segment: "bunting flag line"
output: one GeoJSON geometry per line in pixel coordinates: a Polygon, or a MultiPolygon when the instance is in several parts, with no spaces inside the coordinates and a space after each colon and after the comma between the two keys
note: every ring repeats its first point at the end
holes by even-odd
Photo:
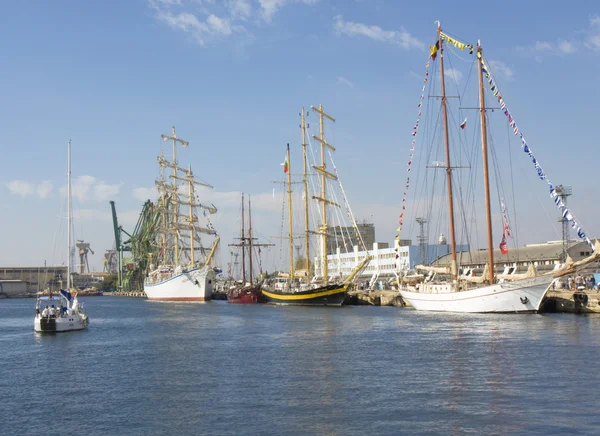
{"type": "Polygon", "coordinates": [[[441,31],[441,36],[442,40],[446,40],[448,43],[461,50],[469,49],[470,54],[473,54],[474,50],[474,46],[470,44],[467,44],[457,40],[442,32],[441,31]]]}
{"type": "Polygon", "coordinates": [[[513,116],[506,105],[504,100],[499,91],[498,87],[491,74],[488,65],[478,51],[477,55],[481,63],[482,72],[485,76],[490,86],[490,89],[500,105],[502,111],[506,116],[508,124],[513,130],[514,135],[518,135],[520,139],[523,151],[528,154],[533,164],[539,178],[547,183],[550,191],[550,196],[561,211],[563,217],[566,221],[570,222],[572,227],[576,232],[579,238],[583,240],[594,249],[594,246],[589,238],[579,223],[571,213],[555,188],[546,175],[541,165],[534,155],[523,134],[520,130],[513,116]]]}
{"type": "MultiPolygon", "coordinates": [[[[410,173],[411,169],[417,136],[422,112],[421,110],[425,96],[425,92],[428,80],[430,62],[435,59],[439,45],[436,42],[436,46],[431,46],[430,58],[425,65],[425,72],[423,82],[422,90],[417,108],[417,119],[415,124],[413,127],[411,135],[413,137],[409,151],[407,166],[407,173],[410,173]]],[[[405,187],[401,202],[402,206],[400,215],[399,216],[399,224],[396,230],[397,233],[395,239],[399,240],[404,220],[404,212],[406,208],[406,203],[407,193],[410,186],[410,174],[408,174],[406,180],[405,187]]],[[[395,257],[399,257],[397,253],[395,257]]]]}

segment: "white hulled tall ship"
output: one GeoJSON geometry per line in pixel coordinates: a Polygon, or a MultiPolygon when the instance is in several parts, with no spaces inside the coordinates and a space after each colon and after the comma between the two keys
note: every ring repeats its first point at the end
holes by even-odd
{"type": "MultiPolygon", "coordinates": [[[[504,189],[502,183],[502,169],[511,169],[513,165],[501,165],[498,151],[492,142],[488,148],[488,108],[485,103],[484,85],[486,81],[509,124],[510,132],[518,137],[522,148],[532,161],[539,178],[547,184],[551,196],[562,211],[564,217],[578,232],[578,236],[590,244],[591,242],[557,195],[555,187],[551,184],[534,155],[508,109],[492,76],[479,42],[476,46],[465,43],[443,32],[438,21],[437,42],[431,46],[430,57],[427,63],[417,121],[413,129],[412,137],[416,137],[429,75],[428,66],[439,58],[439,91],[430,84],[430,97],[441,103],[441,117],[429,110],[424,112],[431,122],[440,122],[442,126],[431,130],[442,134],[430,139],[431,149],[425,151],[423,160],[438,154],[446,162],[434,161],[428,168],[445,170],[445,188],[447,192],[448,210],[444,213],[440,193],[432,193],[431,198],[424,208],[439,216],[448,218],[452,260],[450,266],[438,266],[418,265],[416,269],[424,274],[399,277],[399,292],[415,309],[424,311],[528,313],[537,312],[550,284],[558,277],[572,273],[577,269],[596,261],[600,258],[600,244],[596,243],[591,256],[577,262],[567,259],[565,263],[548,272],[538,271],[535,265],[530,263],[526,272],[516,274],[516,264],[511,273],[496,274],[491,205],[493,199],[490,190],[489,160],[494,171],[503,229],[500,251],[500,263],[504,263],[501,256],[508,253],[507,240],[511,235],[503,198],[504,189]],[[476,53],[474,64],[478,79],[478,106],[472,108],[460,106],[458,110],[474,109],[479,112],[480,124],[481,161],[475,141],[471,152],[462,154],[456,150],[460,147],[466,148],[467,136],[459,133],[466,128],[466,118],[450,136],[449,129],[449,119],[455,119],[448,114],[449,98],[446,94],[445,79],[458,76],[444,69],[444,60],[447,53],[457,55],[452,47],[476,53]],[[459,168],[472,168],[482,163],[488,260],[481,275],[477,276],[468,268],[464,268],[461,274],[457,258],[456,231],[463,229],[466,234],[476,230],[475,211],[477,205],[475,192],[480,185],[475,177],[467,178],[454,171],[459,168]],[[455,226],[455,214],[461,218],[464,225],[455,226]],[[468,166],[462,166],[459,159],[471,158],[468,166]],[[455,212],[454,202],[460,202],[460,208],[455,212]],[[450,47],[449,53],[445,51],[444,47],[450,47]],[[438,145],[436,138],[443,139],[438,145]],[[453,147],[449,144],[453,138],[453,147]]],[[[411,177],[407,177],[398,231],[402,230],[405,208],[406,191],[411,177]]],[[[415,143],[414,138],[410,149],[408,172],[412,163],[415,143]]],[[[430,187],[428,180],[436,181],[434,175],[429,179],[421,182],[421,186],[430,187]]]]}
{"type": "Polygon", "coordinates": [[[162,153],[158,158],[160,169],[160,177],[156,182],[159,194],[157,204],[159,212],[154,242],[157,248],[144,283],[144,290],[149,300],[170,301],[206,301],[211,299],[215,278],[215,268],[211,265],[219,242],[219,238],[208,216],[217,212],[213,205],[207,206],[200,203],[195,186],[213,187],[197,179],[194,175],[190,165],[187,170],[178,166],[176,150],[179,143],[185,149],[190,143],[177,137],[173,126],[171,136],[161,135],[163,141],[172,141],[173,157],[171,161],[166,160],[162,153]],[[201,234],[215,236],[209,253],[202,245],[201,234]],[[208,223],[206,227],[199,226],[197,210],[202,210],[202,214],[208,223]],[[167,178],[166,172],[171,172],[167,178]]]}

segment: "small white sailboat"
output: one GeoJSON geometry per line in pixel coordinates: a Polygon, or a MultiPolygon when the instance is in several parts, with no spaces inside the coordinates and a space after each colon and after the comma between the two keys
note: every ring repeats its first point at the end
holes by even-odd
{"type": "Polygon", "coordinates": [[[82,330],[88,326],[89,320],[84,310],[83,306],[79,304],[76,293],[71,291],[71,266],[70,262],[71,240],[71,223],[72,219],[71,208],[71,143],[69,140],[68,149],[67,196],[68,196],[67,243],[67,290],[60,290],[59,296],[53,295],[51,291],[48,296],[38,294],[36,305],[36,312],[34,320],[34,331],[41,333],[55,333],[82,330]],[[45,307],[42,309],[41,305],[45,303],[45,307]]]}
{"type": "MultiPolygon", "coordinates": [[[[523,149],[533,161],[539,177],[549,185],[551,195],[567,220],[571,220],[581,238],[592,244],[565,206],[557,200],[556,191],[543,172],[524,139],[498,90],[483,56],[480,43],[474,47],[444,33],[438,22],[437,41],[431,48],[430,58],[425,67],[439,57],[441,96],[432,96],[440,99],[443,124],[443,133],[445,153],[445,162],[435,162],[431,168],[446,170],[445,187],[448,199],[448,215],[452,260],[449,267],[418,265],[416,269],[427,273],[408,276],[407,271],[398,281],[400,295],[417,310],[457,312],[536,313],[554,278],[572,272],[573,268],[596,261],[600,255],[600,247],[597,243],[591,256],[575,265],[572,261],[547,272],[538,272],[534,265],[530,264],[526,273],[516,274],[495,274],[492,230],[490,186],[488,168],[487,119],[484,95],[484,74],[492,92],[500,105],[500,109],[507,117],[511,130],[520,138],[523,149]],[[458,269],[454,218],[453,181],[453,167],[450,160],[453,155],[450,147],[445,79],[449,72],[444,70],[444,44],[462,50],[468,48],[471,53],[476,52],[476,66],[479,82],[479,108],[473,108],[480,112],[482,158],[486,215],[487,245],[488,260],[480,277],[467,274],[460,275],[458,269]]],[[[499,255],[507,253],[506,238],[511,236],[504,210],[502,210],[504,231],[499,255]]],[[[419,106],[418,117],[412,136],[417,137],[422,104],[425,94],[424,84],[419,106]]],[[[415,141],[413,137],[409,158],[408,172],[412,163],[415,141]]],[[[402,229],[403,217],[406,206],[404,198],[398,232],[402,229]]],[[[425,71],[424,83],[428,82],[429,70],[425,71]]],[[[465,129],[466,119],[459,127],[465,129]]],[[[409,186],[410,177],[407,177],[406,190],[409,186]]]]}

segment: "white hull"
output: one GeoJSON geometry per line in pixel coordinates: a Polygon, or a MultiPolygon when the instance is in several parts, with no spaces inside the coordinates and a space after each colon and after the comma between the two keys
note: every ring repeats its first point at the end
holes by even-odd
{"type": "Polygon", "coordinates": [[[41,315],[36,316],[34,323],[34,331],[41,333],[57,333],[81,330],[85,329],[88,324],[87,316],[83,314],[73,314],[55,318],[48,318],[42,319],[41,315]]]}
{"type": "Polygon", "coordinates": [[[517,313],[521,312],[532,313],[537,312],[544,297],[552,281],[552,277],[544,276],[498,284],[457,292],[451,291],[451,285],[443,284],[438,285],[432,284],[421,284],[422,290],[416,290],[400,289],[401,296],[417,310],[431,311],[480,313],[517,313]]]}
{"type": "Polygon", "coordinates": [[[206,267],[181,273],[158,279],[153,282],[148,280],[144,285],[144,290],[149,300],[166,301],[207,301],[211,299],[213,287],[215,279],[212,269],[206,267]]]}

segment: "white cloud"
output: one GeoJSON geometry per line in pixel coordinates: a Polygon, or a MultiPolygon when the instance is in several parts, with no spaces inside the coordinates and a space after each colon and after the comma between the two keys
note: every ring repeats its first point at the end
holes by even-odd
{"type": "Polygon", "coordinates": [[[528,46],[517,46],[517,51],[527,55],[533,55],[537,61],[543,60],[543,56],[565,56],[580,52],[580,48],[585,46],[594,50],[600,51],[600,16],[595,15],[590,17],[587,28],[572,33],[571,37],[558,39],[555,41],[537,41],[533,44],[528,46]]]}
{"type": "Polygon", "coordinates": [[[538,52],[543,51],[548,51],[552,50],[552,44],[551,44],[548,42],[543,42],[537,41],[534,45],[534,50],[538,52]]]}
{"type": "Polygon", "coordinates": [[[261,9],[261,13],[262,17],[266,22],[270,22],[277,11],[282,8],[285,4],[294,3],[300,3],[308,5],[311,5],[319,2],[319,0],[258,0],[261,9]]]}
{"type": "Polygon", "coordinates": [[[53,188],[53,186],[51,182],[47,180],[39,184],[36,188],[36,192],[39,197],[43,199],[48,198],[53,188]]]}
{"type": "Polygon", "coordinates": [[[561,41],[558,43],[558,47],[559,51],[565,54],[569,54],[573,53],[577,51],[577,49],[574,44],[568,41],[561,41]]]}
{"type": "MultiPolygon", "coordinates": [[[[76,209],[74,212],[74,220],[99,221],[111,221],[112,217],[111,212],[105,210],[91,209],[76,209]]],[[[119,216],[120,219],[120,213],[119,216]]]]}
{"type": "Polygon", "coordinates": [[[335,17],[334,30],[336,35],[359,36],[367,37],[377,41],[395,43],[406,49],[417,48],[421,49],[425,46],[423,42],[413,36],[408,32],[402,28],[398,31],[385,30],[378,26],[374,25],[368,25],[356,22],[344,21],[341,16],[335,17]]]}
{"type": "Polygon", "coordinates": [[[103,182],[98,182],[94,187],[94,195],[96,200],[102,201],[111,199],[118,195],[120,190],[121,186],[120,184],[116,184],[110,185],[103,182]]]}
{"type": "Polygon", "coordinates": [[[590,18],[590,27],[587,33],[586,38],[584,43],[586,46],[596,50],[600,50],[600,16],[595,15],[590,18]]]}
{"type": "Polygon", "coordinates": [[[47,180],[42,182],[38,184],[21,180],[11,180],[13,181],[6,182],[5,185],[9,190],[12,195],[19,195],[25,197],[32,195],[36,195],[41,198],[45,199],[49,197],[51,192],[52,192],[53,186],[51,182],[47,180]]]}
{"type": "MultiPolygon", "coordinates": [[[[88,175],[82,175],[73,179],[71,185],[71,196],[82,203],[90,201],[104,201],[115,198],[120,191],[122,184],[108,184],[103,181],[98,180],[96,177],[88,175]]],[[[61,189],[61,193],[65,193],[67,188],[63,186],[61,189]]]]}
{"type": "Polygon", "coordinates": [[[33,184],[22,180],[13,180],[6,183],[6,186],[13,195],[19,195],[25,197],[32,194],[35,188],[33,184]]]}
{"type": "Polygon", "coordinates": [[[252,12],[252,8],[250,0],[227,0],[227,6],[230,12],[232,19],[237,19],[246,20],[250,17],[252,12]]]}
{"type": "Polygon", "coordinates": [[[444,70],[445,77],[446,76],[454,80],[457,82],[461,80],[463,76],[462,72],[459,71],[455,69],[449,68],[444,70]]]}
{"type": "Polygon", "coordinates": [[[172,28],[180,30],[191,34],[199,45],[204,46],[207,41],[229,36],[236,32],[243,30],[242,26],[232,26],[230,20],[225,18],[220,18],[213,14],[210,14],[205,21],[200,21],[194,14],[187,12],[183,12],[175,14],[168,10],[159,10],[157,13],[157,18],[164,22],[172,28]]]}
{"type": "Polygon", "coordinates": [[[504,63],[500,61],[490,60],[489,64],[491,68],[491,73],[496,75],[497,76],[501,76],[507,79],[511,79],[512,78],[514,74],[512,70],[504,63]]]}
{"type": "Polygon", "coordinates": [[[337,79],[336,83],[339,84],[347,86],[351,88],[354,88],[354,84],[349,80],[341,76],[338,76],[337,79]]]}
{"type": "Polygon", "coordinates": [[[148,188],[141,187],[139,188],[134,188],[133,190],[133,194],[136,199],[142,202],[144,202],[148,200],[154,200],[159,197],[158,196],[158,192],[156,187],[152,187],[148,188]]]}
{"type": "Polygon", "coordinates": [[[252,42],[254,37],[245,26],[250,25],[258,25],[261,21],[270,23],[277,12],[285,5],[295,3],[308,5],[316,3],[320,0],[257,0],[257,7],[253,7],[253,0],[222,0],[218,2],[214,0],[195,0],[191,2],[185,2],[181,0],[148,0],[148,5],[155,10],[156,18],[170,27],[188,34],[199,46],[205,46],[211,42],[228,38],[237,35],[239,41],[244,45],[252,42]],[[249,20],[254,16],[256,20],[249,20]]]}

